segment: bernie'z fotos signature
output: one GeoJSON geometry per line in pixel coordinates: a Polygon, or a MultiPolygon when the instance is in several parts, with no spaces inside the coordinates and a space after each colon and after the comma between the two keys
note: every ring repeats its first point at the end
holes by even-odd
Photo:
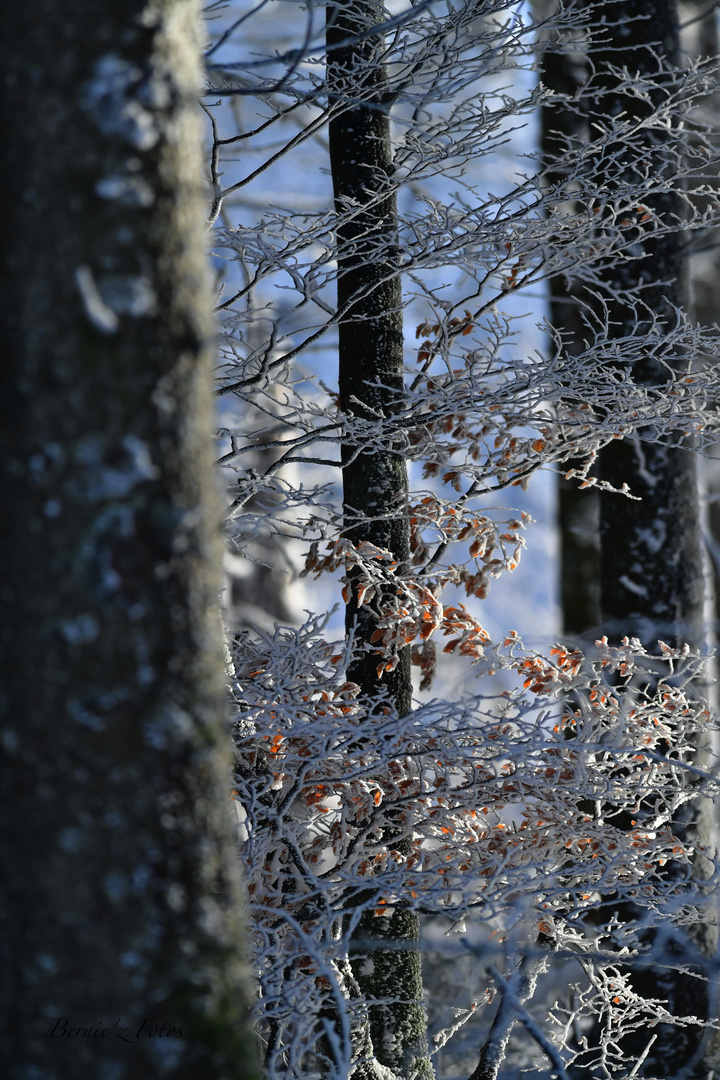
{"type": "Polygon", "coordinates": [[[100,1022],[94,1025],[72,1025],[67,1018],[56,1018],[49,1034],[51,1038],[64,1038],[69,1039],[82,1038],[87,1039],[116,1037],[132,1044],[144,1038],[182,1038],[182,1030],[165,1021],[152,1017],[147,1017],[138,1023],[126,1023],[122,1017],[118,1017],[113,1024],[104,1024],[100,1022]]]}

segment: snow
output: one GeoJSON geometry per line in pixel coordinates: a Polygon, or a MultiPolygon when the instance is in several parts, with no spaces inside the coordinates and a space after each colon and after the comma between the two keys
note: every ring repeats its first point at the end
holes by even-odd
{"type": "Polygon", "coordinates": [[[81,107],[90,114],[101,131],[108,136],[120,136],[138,150],[146,151],[155,146],[159,138],[155,117],[144,105],[160,106],[163,99],[163,81],[156,77],[150,80],[144,80],[142,71],[124,59],[114,54],[107,54],[96,63],[92,78],[86,83],[81,96],[81,107]]]}
{"type": "Polygon", "coordinates": [[[121,903],[126,899],[129,885],[126,875],[117,870],[112,870],[103,879],[103,888],[108,899],[115,903],[121,903]]]}
{"type": "Polygon", "coordinates": [[[89,613],[84,613],[73,619],[66,619],[61,622],[60,628],[63,635],[70,644],[86,644],[96,640],[99,633],[99,625],[97,619],[89,613]]]}
{"type": "Polygon", "coordinates": [[[157,308],[157,297],[152,282],[146,277],[142,275],[105,275],[99,279],[98,288],[103,301],[116,315],[124,314],[136,317],[154,314],[157,308]]]}
{"type": "Polygon", "coordinates": [[[75,276],[76,283],[81,296],[86,314],[92,325],[102,333],[108,335],[116,333],[119,327],[119,320],[115,312],[104,301],[96,283],[92,270],[86,264],[76,267],[75,276]]]}
{"type": "Polygon", "coordinates": [[[648,597],[647,588],[633,581],[626,575],[622,575],[618,580],[623,586],[635,595],[642,597],[648,597]]]}
{"type": "Polygon", "coordinates": [[[77,854],[81,849],[85,839],[84,834],[80,828],[70,826],[62,830],[58,837],[58,842],[63,851],[69,854],[77,854]]]}
{"type": "Polygon", "coordinates": [[[126,205],[148,207],[154,203],[156,197],[151,187],[142,176],[130,174],[130,175],[112,174],[98,181],[95,185],[95,191],[102,198],[108,200],[117,200],[126,205]]]}
{"type": "MultiPolygon", "coordinates": [[[[86,498],[101,502],[124,499],[138,484],[155,479],[159,476],[159,470],[153,463],[147,442],[132,434],[124,437],[120,445],[126,459],[118,465],[109,466],[104,463],[111,449],[109,441],[98,435],[87,436],[78,443],[75,452],[76,461],[81,468],[74,481],[75,485],[81,487],[86,498]]],[[[129,510],[126,516],[125,529],[133,529],[129,510]]]]}

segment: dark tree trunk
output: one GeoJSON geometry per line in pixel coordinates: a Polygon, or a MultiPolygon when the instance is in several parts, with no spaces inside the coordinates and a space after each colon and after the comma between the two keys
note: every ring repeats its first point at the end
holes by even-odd
{"type": "MultiPolygon", "coordinates": [[[[695,456],[680,445],[662,446],[640,441],[616,441],[601,453],[601,477],[618,488],[625,482],[640,502],[602,491],[600,497],[601,561],[601,609],[604,629],[611,638],[633,634],[654,650],[658,640],[702,646],[703,574],[699,534],[698,491],[695,456]]],[[[675,0],[625,0],[603,4],[598,11],[607,22],[603,45],[593,49],[593,59],[606,91],[600,108],[592,107],[590,120],[600,124],[621,113],[641,120],[650,102],[621,92],[610,66],[628,68],[655,79],[654,101],[663,97],[663,77],[658,75],[659,59],[670,69],[680,64],[675,0]]],[[[614,264],[608,271],[608,333],[620,337],[647,332],[653,319],[669,328],[674,324],[677,310],[688,307],[687,270],[683,235],[679,233],[639,240],[630,259],[614,264]]],[[[665,139],[648,134],[643,153],[618,144],[606,150],[599,164],[599,183],[610,206],[621,197],[625,183],[641,183],[648,167],[654,180],[674,170],[665,139]]],[[[683,956],[669,948],[661,963],[636,975],[636,986],[643,994],[665,998],[676,1015],[707,1015],[708,1003],[699,980],[678,972],[683,956]]],[[[689,1067],[705,1075],[698,1029],[661,1025],[656,1030],[657,1038],[643,1066],[645,1074],[670,1077],[689,1067]]],[[[687,813],[673,824],[676,832],[691,846],[712,842],[711,807],[689,804],[687,813]]],[[[682,201],[675,193],[647,196],[647,211],[669,223],[682,218],[682,201]]],[[[631,373],[636,382],[655,386],[667,381],[667,370],[650,358],[636,365],[631,373]]],[[[644,1051],[650,1036],[644,1030],[622,1042],[629,1059],[644,1051]]],[[[695,945],[708,954],[713,948],[712,928],[707,926],[695,932],[695,945]]],[[[637,912],[626,904],[619,915],[624,922],[638,916],[637,912]]],[[[697,761],[701,763],[706,749],[698,745],[697,761]]]]}
{"type": "MultiPolygon", "coordinates": [[[[382,60],[382,38],[378,35],[356,38],[383,20],[383,6],[374,0],[357,3],[342,3],[328,7],[328,74],[335,114],[329,125],[330,153],[336,210],[342,221],[338,231],[339,393],[342,411],[383,430],[379,418],[391,416],[403,403],[403,336],[401,284],[397,266],[396,233],[397,226],[388,102],[383,97],[386,78],[382,60]]],[[[372,1005],[369,1011],[371,1038],[376,1059],[403,1077],[431,1077],[422,994],[418,917],[408,912],[399,911],[387,918],[365,913],[357,930],[355,970],[360,988],[369,1000],[385,997],[393,1003],[372,1005]],[[367,953],[372,954],[372,975],[365,974],[367,953]]],[[[390,551],[401,566],[409,560],[409,531],[406,511],[408,483],[406,463],[385,436],[381,446],[366,451],[350,434],[343,443],[343,505],[347,536],[355,545],[364,540],[390,551]]],[[[382,598],[359,608],[353,580],[346,608],[346,627],[355,636],[357,658],[347,673],[368,700],[382,694],[400,716],[410,712],[412,696],[409,647],[402,649],[395,669],[378,676],[379,655],[370,644],[382,598]]],[[[383,843],[406,850],[409,840],[385,836],[383,843]]]]}
{"type": "Polygon", "coordinates": [[[31,8],[5,3],[0,14],[1,122],[3,137],[0,304],[4,335],[0,385],[0,482],[4,520],[0,532],[0,745],[2,766],[0,1024],[0,1073],[9,1080],[154,1077],[211,1080],[256,1077],[235,853],[228,831],[229,740],[217,604],[221,515],[211,479],[211,362],[196,96],[199,82],[197,10],[189,0],[78,0],[70,5],[40,0],[31,8]]]}
{"type": "MultiPolygon", "coordinates": [[[[602,478],[620,487],[626,481],[641,503],[613,494],[601,494],[601,602],[604,627],[610,633],[634,634],[653,646],[659,637],[672,643],[702,644],[703,573],[700,552],[696,457],[685,449],[623,440],[612,444],[601,455],[602,478]]],[[[652,316],[669,328],[675,323],[675,310],[688,308],[687,267],[682,233],[676,233],[642,242],[643,256],[614,264],[610,271],[614,297],[609,299],[610,333],[619,337],[648,330],[652,316]],[[617,295],[640,297],[635,304],[618,302],[617,295]]],[[[631,63],[633,70],[657,77],[658,55],[674,67],[680,62],[675,0],[635,1],[603,4],[602,11],[609,25],[605,33],[606,48],[595,48],[593,58],[600,71],[607,71],[603,113],[612,116],[622,111],[641,118],[645,103],[613,91],[613,77],[607,66],[631,63]]],[[[621,156],[619,165],[610,163],[610,149],[599,166],[606,196],[611,202],[625,183],[641,183],[647,167],[638,154],[621,156]]],[[[667,222],[683,217],[681,200],[675,193],[653,195],[647,209],[667,222]]],[[[667,382],[667,371],[650,358],[633,368],[634,381],[655,385],[667,382]]],[[[671,168],[662,146],[647,140],[655,175],[671,168]]]]}
{"type": "MultiPolygon", "coordinates": [[[[377,418],[390,415],[401,406],[403,391],[403,330],[401,286],[396,257],[396,199],[392,187],[392,161],[388,109],[383,103],[384,72],[378,57],[380,47],[376,38],[343,48],[332,47],[380,18],[380,6],[366,1],[362,15],[355,4],[346,14],[343,7],[329,9],[328,42],[329,49],[328,75],[335,92],[335,102],[352,101],[329,125],[331,163],[337,213],[342,217],[351,206],[360,207],[338,229],[338,308],[343,313],[339,325],[339,395],[343,411],[381,427],[377,418]]],[[[363,443],[347,440],[343,446],[343,502],[347,535],[356,544],[364,539],[391,551],[401,563],[409,560],[409,531],[406,511],[408,483],[404,459],[389,447],[380,452],[359,449],[363,443]]],[[[411,709],[410,649],[405,648],[394,671],[377,678],[378,655],[373,649],[362,655],[352,672],[367,694],[384,689],[402,716],[411,709]]],[[[346,607],[346,626],[356,626],[361,646],[367,643],[376,626],[372,606],[358,608],[353,594],[346,607]]]]}
{"type": "MultiPolygon", "coordinates": [[[[557,488],[560,559],[559,572],[563,634],[580,637],[599,625],[599,506],[597,490],[581,488],[577,480],[567,480],[560,475],[557,488]]],[[[562,104],[562,97],[558,96],[541,107],[541,147],[547,170],[547,185],[562,183],[563,176],[552,165],[573,141],[585,134],[587,125],[578,105],[574,107],[562,104]]],[[[562,335],[568,349],[578,347],[583,337],[579,288],[562,275],[555,275],[549,280],[550,302],[550,320],[555,330],[562,335]]],[[[557,94],[576,99],[588,72],[581,53],[557,52],[550,48],[543,54],[540,76],[543,86],[557,94]]],[[[567,467],[577,467],[580,463],[572,460],[567,467]]]]}

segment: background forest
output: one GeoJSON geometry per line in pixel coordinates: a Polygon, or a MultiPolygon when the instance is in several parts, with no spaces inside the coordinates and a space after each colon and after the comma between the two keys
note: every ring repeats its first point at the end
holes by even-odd
{"type": "Polygon", "coordinates": [[[715,213],[714,68],[707,46],[715,10],[685,12],[683,39],[675,4],[517,4],[345,5],[247,8],[231,23],[223,7],[208,70],[221,348],[222,463],[229,478],[230,602],[238,713],[237,811],[259,950],[266,1067],[293,1074],[496,1077],[527,1069],[559,1075],[706,1075],[714,1058],[710,1000],[699,987],[715,953],[712,723],[702,697],[712,587],[703,545],[696,451],[712,445],[716,331],[696,318],[690,299],[692,252],[712,253],[715,213]],[[534,639],[523,645],[521,603],[537,601],[537,564],[493,611],[492,583],[514,572],[533,536],[529,507],[552,499],[552,474],[558,483],[564,640],[552,646],[552,617],[529,622],[534,639]],[[343,595],[345,638],[331,609],[343,595]]]}
{"type": "Polygon", "coordinates": [[[0,369],[0,484],[8,514],[0,536],[0,768],[2,819],[0,1063],[11,1080],[309,1077],[337,1080],[712,1077],[718,1067],[717,720],[713,703],[715,469],[720,334],[715,322],[718,173],[716,5],[665,0],[392,0],[212,2],[202,14],[190,0],[77,1],[71,12],[40,0],[33,18],[9,5],[0,11],[4,79],[0,113],[7,149],[0,300],[8,360],[0,369]],[[557,609],[547,565],[533,551],[559,549],[557,609]],[[223,557],[226,588],[221,620],[217,599],[223,557]]]}

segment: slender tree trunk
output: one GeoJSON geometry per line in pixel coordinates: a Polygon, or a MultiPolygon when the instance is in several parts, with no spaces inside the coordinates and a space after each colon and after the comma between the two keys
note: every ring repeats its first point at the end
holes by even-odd
{"type": "MultiPolygon", "coordinates": [[[[397,266],[396,237],[397,226],[388,102],[384,100],[385,73],[382,61],[382,39],[379,35],[356,38],[383,20],[383,6],[376,0],[361,0],[357,3],[340,3],[328,8],[328,77],[336,113],[329,126],[330,156],[337,214],[342,220],[338,233],[339,381],[340,404],[345,414],[374,424],[400,407],[403,394],[403,333],[400,279],[397,266]]],[[[407,911],[398,911],[388,918],[365,913],[357,929],[353,967],[361,990],[370,1001],[381,998],[389,1002],[370,1006],[370,1030],[375,1057],[401,1077],[431,1077],[422,992],[418,918],[407,911]]],[[[391,551],[401,565],[409,560],[409,532],[406,510],[408,483],[405,461],[387,442],[371,450],[363,450],[349,436],[343,444],[343,504],[347,536],[355,545],[364,540],[391,551]]],[[[359,606],[353,581],[346,609],[346,627],[355,639],[358,655],[348,674],[369,700],[382,694],[400,716],[411,709],[410,651],[404,647],[394,670],[378,675],[379,656],[369,645],[376,626],[377,604],[359,606]]],[[[406,851],[409,839],[384,836],[383,844],[406,851]]]]}
{"type": "Polygon", "coordinates": [[[0,379],[0,480],[4,521],[0,533],[0,736],[2,799],[1,856],[0,1073],[9,1080],[103,1078],[249,1079],[256,1075],[235,854],[228,831],[229,740],[217,604],[221,515],[211,479],[211,364],[196,96],[199,83],[197,8],[191,0],[124,0],[116,3],[38,1],[31,8],[5,3],[0,14],[0,119],[4,140],[1,301],[4,342],[0,379]]]}
{"type": "MultiPolygon", "coordinates": [[[[720,229],[705,230],[693,246],[700,249],[691,259],[691,288],[694,314],[699,325],[711,325],[717,321],[720,306],[720,229]]],[[[714,592],[714,634],[709,644],[715,647],[720,629],[720,467],[717,459],[720,448],[717,444],[701,463],[701,486],[707,499],[707,505],[704,523],[708,536],[710,578],[714,592]]],[[[691,61],[717,56],[720,51],[720,39],[717,9],[708,7],[704,0],[685,0],[680,5],[680,20],[685,29],[682,40],[691,61]]],[[[700,109],[704,120],[713,123],[720,107],[720,93],[716,87],[702,103],[700,109]]],[[[695,196],[700,209],[707,205],[708,195],[695,196]]],[[[714,362],[713,357],[701,357],[701,362],[708,365],[714,362]]],[[[720,184],[716,175],[714,186],[716,194],[720,184]]]]}
{"type": "MultiPolygon", "coordinates": [[[[576,480],[567,480],[560,475],[557,488],[560,559],[559,574],[563,634],[581,637],[599,624],[599,506],[597,490],[581,488],[576,480]]],[[[558,96],[541,107],[541,147],[548,171],[547,184],[559,183],[563,178],[552,166],[571,141],[585,134],[586,122],[578,110],[561,104],[558,96]]],[[[578,347],[583,337],[583,326],[577,286],[572,286],[563,275],[556,275],[549,280],[550,304],[550,320],[555,330],[562,335],[568,349],[578,347]]],[[[548,49],[543,55],[540,76],[543,86],[559,95],[575,97],[587,73],[580,54],[574,56],[548,49]]]]}
{"type": "MultiPolygon", "coordinates": [[[[672,644],[702,645],[703,573],[699,535],[698,491],[695,456],[680,446],[663,446],[637,441],[621,441],[612,443],[601,455],[601,477],[619,488],[625,482],[641,503],[603,491],[600,496],[601,560],[601,602],[603,625],[609,636],[634,635],[654,649],[659,638],[672,644]]],[[[621,92],[609,65],[653,76],[659,88],[652,93],[656,101],[663,92],[658,60],[674,68],[680,61],[675,0],[625,0],[603,4],[601,11],[607,23],[603,46],[594,48],[593,60],[608,92],[602,101],[602,112],[591,113],[591,124],[622,113],[641,120],[650,103],[621,92]]],[[[639,241],[632,258],[611,266],[608,282],[608,333],[621,337],[647,331],[653,319],[669,328],[674,324],[677,310],[688,308],[687,268],[682,234],[677,233],[639,241]]],[[[670,1009],[678,1015],[707,1015],[707,1000],[697,979],[677,972],[683,957],[669,949],[660,966],[636,974],[636,984],[641,993],[668,999],[670,1009]]],[[[620,197],[624,184],[641,182],[649,163],[653,179],[673,171],[665,145],[647,136],[647,156],[619,145],[607,151],[600,164],[599,184],[610,203],[620,197]]],[[[693,1064],[704,1075],[698,1029],[661,1025],[643,1070],[649,1075],[671,1077],[693,1064]]],[[[691,846],[712,842],[711,807],[689,804],[687,813],[673,824],[676,832],[691,846]]],[[[648,196],[647,211],[668,222],[682,218],[682,202],[675,193],[648,196]]],[[[667,371],[650,358],[636,365],[632,373],[636,382],[656,385],[667,381],[667,371]]],[[[640,1054],[648,1043],[648,1033],[641,1030],[622,1044],[630,1057],[640,1054]]],[[[711,926],[705,926],[694,933],[695,945],[709,955],[715,945],[711,926]]],[[[638,915],[626,904],[620,917],[627,920],[638,915]]],[[[698,761],[702,761],[706,748],[698,746],[698,761]]]]}

